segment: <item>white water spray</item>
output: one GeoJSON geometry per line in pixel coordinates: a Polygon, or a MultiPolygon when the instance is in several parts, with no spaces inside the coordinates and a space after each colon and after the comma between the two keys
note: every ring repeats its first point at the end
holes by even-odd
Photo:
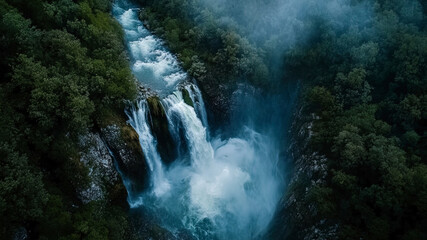
{"type": "MultiPolygon", "coordinates": [[[[281,192],[283,180],[276,166],[278,156],[268,138],[248,128],[244,129],[241,137],[222,140],[218,138],[208,141],[205,127],[193,108],[185,103],[179,90],[162,100],[171,129],[181,126],[184,130],[191,161],[187,164],[179,159],[168,168],[164,167],[156,148],[156,143],[148,124],[147,119],[149,112],[145,100],[141,100],[130,116],[130,122],[139,135],[141,145],[151,170],[152,187],[145,192],[140,194],[140,198],[129,202],[132,207],[143,206],[156,212],[166,212],[172,216],[167,218],[175,219],[185,228],[192,232],[197,238],[244,239],[249,239],[259,235],[267,226],[272,217],[281,192]]],[[[175,224],[166,222],[165,227],[175,224]]]]}
{"type": "Polygon", "coordinates": [[[132,65],[135,76],[142,82],[153,89],[163,98],[161,102],[166,114],[171,134],[176,141],[186,141],[188,156],[180,156],[169,166],[164,165],[157,148],[157,143],[149,123],[150,112],[146,100],[140,100],[128,112],[129,122],[139,135],[140,144],[150,170],[150,187],[144,192],[131,194],[139,197],[128,200],[132,208],[143,207],[157,216],[161,225],[172,232],[186,228],[196,239],[250,239],[258,237],[264,231],[271,220],[283,189],[283,179],[276,165],[279,158],[275,145],[268,137],[242,126],[241,134],[237,137],[225,140],[218,137],[209,137],[209,130],[204,103],[200,91],[196,85],[182,83],[185,74],[179,67],[175,58],[161,46],[161,42],[151,35],[137,19],[136,10],[121,2],[114,6],[114,14],[124,28],[129,45],[129,50],[133,59],[132,65]],[[182,93],[182,87],[188,92],[194,107],[185,102],[182,93]],[[178,133],[184,132],[184,140],[178,133]]]}
{"type": "Polygon", "coordinates": [[[134,75],[141,80],[140,83],[155,91],[161,96],[165,96],[176,88],[177,84],[187,78],[187,74],[180,68],[179,64],[174,55],[167,51],[163,45],[161,40],[152,35],[143,25],[138,18],[139,9],[124,1],[117,1],[113,8],[113,13],[115,17],[123,27],[130,57],[132,70],[134,75]]]}
{"type": "MultiPolygon", "coordinates": [[[[160,196],[169,190],[170,186],[167,180],[165,179],[163,167],[159,153],[157,151],[157,143],[151,132],[147,119],[149,114],[148,106],[146,100],[142,100],[137,103],[137,107],[133,107],[127,114],[129,118],[129,123],[135,130],[138,134],[141,147],[144,153],[145,158],[150,169],[151,175],[151,185],[152,191],[156,196],[160,196]]],[[[131,207],[135,207],[139,205],[139,201],[131,200],[130,203],[131,207]]]]}
{"type": "Polygon", "coordinates": [[[208,127],[207,116],[205,105],[200,90],[197,86],[193,84],[190,84],[185,86],[185,89],[189,92],[190,96],[191,99],[194,104],[194,109],[195,107],[196,112],[201,120],[203,124],[206,128],[208,127]]]}

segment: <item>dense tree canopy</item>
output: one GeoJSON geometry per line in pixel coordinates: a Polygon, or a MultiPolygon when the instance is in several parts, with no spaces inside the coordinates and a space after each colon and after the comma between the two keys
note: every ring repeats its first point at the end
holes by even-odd
{"type": "Polygon", "coordinates": [[[123,99],[133,98],[135,91],[134,82],[125,56],[121,28],[109,15],[111,2],[107,0],[90,0],[74,1],[68,0],[46,1],[0,0],[0,72],[1,76],[0,89],[0,186],[0,234],[2,239],[11,238],[18,227],[24,227],[29,231],[30,237],[44,239],[88,239],[125,238],[126,217],[121,209],[102,202],[84,205],[76,197],[77,190],[88,184],[88,171],[79,161],[79,150],[76,144],[78,136],[92,128],[96,128],[98,121],[111,112],[123,109],[123,99]]]}
{"type": "Polygon", "coordinates": [[[354,23],[337,30],[327,26],[334,24],[328,21],[319,23],[319,27],[326,30],[319,35],[289,51],[285,58],[289,77],[297,77],[306,81],[305,94],[306,114],[314,113],[319,117],[314,120],[312,144],[314,150],[326,155],[329,167],[327,181],[314,188],[312,201],[316,202],[319,209],[318,219],[327,218],[340,225],[339,232],[341,238],[350,239],[422,239],[427,237],[427,233],[424,226],[427,224],[426,201],[427,184],[426,179],[427,170],[426,153],[426,109],[427,71],[426,64],[427,52],[426,6],[417,1],[393,1],[374,1],[374,14],[364,26],[354,23]]]}

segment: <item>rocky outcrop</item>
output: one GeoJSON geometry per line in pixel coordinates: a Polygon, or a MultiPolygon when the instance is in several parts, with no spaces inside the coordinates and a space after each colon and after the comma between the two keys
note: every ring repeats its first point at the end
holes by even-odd
{"type": "Polygon", "coordinates": [[[196,240],[192,233],[185,229],[181,228],[176,228],[171,231],[165,228],[158,224],[159,222],[158,216],[153,215],[150,211],[142,211],[139,209],[131,209],[130,214],[132,221],[132,231],[137,233],[136,239],[141,240],[151,239],[162,240],[196,240]]]}
{"type": "Polygon", "coordinates": [[[129,192],[136,193],[142,192],[148,185],[148,173],[149,169],[147,165],[141,148],[139,144],[138,135],[133,129],[133,128],[126,123],[120,123],[120,122],[101,128],[101,135],[116,161],[118,170],[122,173],[122,178],[124,183],[129,192]]]}
{"type": "Polygon", "coordinates": [[[187,89],[183,88],[182,87],[182,91],[181,89],[182,93],[184,102],[188,105],[194,108],[194,104],[190,96],[190,94],[187,89]]]}
{"type": "Polygon", "coordinates": [[[113,156],[116,168],[121,176],[123,183],[129,192],[135,194],[141,193],[149,185],[149,168],[146,163],[144,155],[140,145],[138,133],[127,122],[127,117],[124,112],[120,113],[110,113],[110,115],[104,117],[102,122],[100,122],[97,128],[103,141],[104,141],[111,155],[113,156]]]}
{"type": "Polygon", "coordinates": [[[170,133],[169,128],[167,117],[164,109],[158,97],[148,97],[147,101],[150,112],[150,117],[149,119],[151,127],[152,132],[155,137],[157,141],[157,148],[162,160],[167,164],[169,164],[174,161],[177,157],[177,148],[173,139],[170,133]]]}
{"type": "Polygon", "coordinates": [[[217,81],[210,82],[208,78],[203,81],[198,81],[198,85],[202,92],[206,105],[208,115],[209,125],[213,129],[217,129],[221,126],[227,125],[230,121],[230,116],[231,112],[230,107],[232,105],[231,96],[235,89],[235,86],[231,86],[230,84],[220,84],[215,82],[217,81]]]}
{"type": "Polygon", "coordinates": [[[89,169],[89,174],[90,182],[88,187],[80,190],[79,196],[83,203],[87,203],[91,201],[105,199],[110,189],[116,184],[120,184],[120,180],[114,165],[114,161],[107,147],[98,133],[88,133],[80,137],[80,145],[83,150],[81,153],[80,161],[89,169]]]}
{"type": "Polygon", "coordinates": [[[292,176],[289,182],[287,192],[280,201],[278,210],[267,235],[268,239],[299,239],[310,240],[315,239],[319,240],[328,239],[338,239],[337,233],[338,223],[319,218],[317,207],[312,198],[312,191],[316,186],[320,186],[324,184],[327,173],[327,158],[314,151],[310,146],[310,140],[313,133],[311,129],[316,116],[304,114],[302,106],[299,111],[295,114],[291,130],[292,143],[289,148],[289,153],[294,162],[292,176]]]}

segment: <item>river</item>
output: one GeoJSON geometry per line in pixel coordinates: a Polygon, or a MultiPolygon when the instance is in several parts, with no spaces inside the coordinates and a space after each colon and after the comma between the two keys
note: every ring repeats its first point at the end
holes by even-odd
{"type": "Polygon", "coordinates": [[[166,163],[159,152],[157,139],[153,133],[151,110],[145,97],[140,97],[136,103],[130,103],[126,113],[129,118],[129,123],[138,133],[141,146],[150,170],[150,184],[144,191],[135,193],[128,189],[129,194],[128,201],[132,209],[140,208],[155,215],[159,225],[176,235],[183,231],[189,232],[194,239],[252,239],[262,236],[273,216],[277,205],[284,190],[285,182],[279,162],[280,155],[274,138],[256,131],[243,121],[233,125],[240,126],[235,137],[225,139],[220,136],[227,136],[231,134],[217,134],[213,136],[209,129],[203,97],[196,83],[191,81],[173,54],[168,51],[161,40],[149,32],[138,18],[138,8],[125,1],[117,1],[113,7],[113,14],[123,28],[132,71],[138,82],[159,99],[160,106],[166,114],[168,129],[176,147],[184,147],[186,151],[179,151],[172,163],[166,163]],[[191,103],[184,98],[186,93],[191,99],[191,103]]]}

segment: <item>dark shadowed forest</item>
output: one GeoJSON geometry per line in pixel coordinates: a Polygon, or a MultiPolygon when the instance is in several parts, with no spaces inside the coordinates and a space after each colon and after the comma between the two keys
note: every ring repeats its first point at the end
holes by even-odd
{"type": "MultiPolygon", "coordinates": [[[[275,221],[264,234],[253,239],[340,239],[427,239],[427,1],[418,0],[336,0],[332,1],[258,0],[211,1],[207,0],[139,0],[134,3],[141,8],[138,16],[148,30],[157,36],[177,58],[181,66],[200,86],[208,108],[217,104],[218,94],[226,98],[243,82],[261,90],[262,94],[277,94],[298,81],[298,98],[292,114],[294,125],[304,122],[308,124],[310,133],[302,155],[320,155],[324,160],[324,174],[300,174],[289,183],[282,195],[282,200],[294,196],[301,206],[314,206],[310,213],[300,212],[298,218],[287,219],[294,224],[285,235],[280,229],[287,221],[275,221]],[[303,236],[303,230],[321,221],[323,228],[334,228],[333,235],[311,237],[303,236]]],[[[0,239],[18,239],[23,231],[28,239],[144,239],[135,229],[126,198],[126,190],[121,181],[104,182],[105,197],[92,201],[83,201],[78,194],[91,185],[91,168],[81,162],[81,157],[87,149],[81,145],[82,135],[100,130],[111,122],[123,122],[123,130],[132,139],[134,132],[126,132],[124,111],[127,100],[135,100],[138,90],[128,60],[122,27],[111,15],[113,0],[0,0],[0,239]]],[[[228,107],[227,102],[208,113],[211,126],[227,125],[228,118],[214,115],[228,107]]],[[[143,233],[153,239],[168,239],[157,225],[143,233]]],[[[275,217],[291,212],[278,206],[275,217]]],[[[280,148],[284,152],[290,147],[286,145],[280,148]]],[[[289,176],[299,170],[289,170],[289,176]]]]}

